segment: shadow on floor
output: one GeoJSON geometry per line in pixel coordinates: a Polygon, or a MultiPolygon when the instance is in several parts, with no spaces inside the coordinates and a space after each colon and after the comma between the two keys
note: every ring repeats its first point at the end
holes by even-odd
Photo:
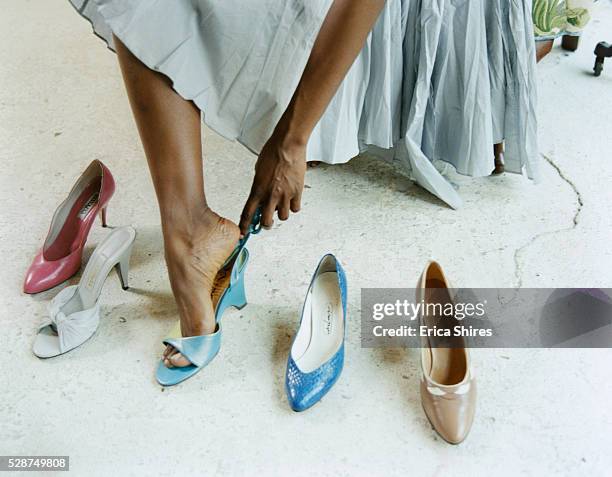
{"type": "Polygon", "coordinates": [[[352,159],[347,163],[343,164],[333,165],[322,163],[314,168],[309,168],[306,177],[310,174],[324,173],[333,177],[343,177],[342,182],[350,184],[352,178],[353,185],[357,181],[367,181],[368,185],[388,193],[392,191],[397,193],[399,199],[404,200],[408,196],[421,200],[429,204],[448,208],[447,204],[418,185],[409,178],[399,163],[395,161],[389,161],[366,154],[362,154],[352,159]]]}

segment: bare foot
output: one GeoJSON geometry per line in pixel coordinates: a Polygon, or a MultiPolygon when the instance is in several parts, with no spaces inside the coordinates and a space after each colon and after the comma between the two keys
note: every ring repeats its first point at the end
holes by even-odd
{"type": "MultiPolygon", "coordinates": [[[[207,209],[203,216],[188,233],[181,233],[169,227],[164,231],[165,251],[166,261],[172,289],[179,311],[182,337],[195,336],[214,333],[216,327],[212,297],[213,287],[217,274],[239,240],[240,232],[237,225],[207,209]]],[[[192,364],[172,347],[168,345],[162,358],[167,367],[179,367],[192,364]]]]}

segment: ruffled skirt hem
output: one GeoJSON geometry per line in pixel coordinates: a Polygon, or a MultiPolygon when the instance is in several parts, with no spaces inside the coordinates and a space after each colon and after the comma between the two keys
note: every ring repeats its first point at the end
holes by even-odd
{"type": "MultiPolygon", "coordinates": [[[[530,1],[481,0],[459,3],[446,0],[403,0],[387,2],[365,45],[310,138],[306,158],[333,164],[342,163],[363,152],[400,161],[414,180],[455,209],[462,204],[458,193],[433,165],[440,160],[452,165],[460,175],[487,176],[492,168],[492,145],[503,140],[506,144],[506,170],[538,178],[535,107],[535,60],[530,1]]],[[[260,0],[241,3],[239,13],[234,2],[199,0],[166,3],[143,0],[69,0],[79,13],[91,22],[95,33],[113,50],[113,34],[148,67],[167,76],[178,94],[198,105],[206,125],[229,140],[237,140],[255,154],[261,150],[292,97],[332,0],[260,0]]]]}

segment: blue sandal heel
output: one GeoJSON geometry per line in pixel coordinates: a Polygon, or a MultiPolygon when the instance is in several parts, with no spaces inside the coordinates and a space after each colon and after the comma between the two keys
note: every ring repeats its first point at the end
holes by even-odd
{"type": "Polygon", "coordinates": [[[164,339],[163,344],[172,346],[191,362],[190,366],[168,368],[161,359],[158,365],[156,375],[157,381],[164,386],[176,385],[194,375],[212,361],[219,352],[221,344],[221,330],[220,321],[225,311],[231,307],[238,309],[244,308],[247,303],[244,281],[244,276],[249,258],[249,253],[246,244],[250,235],[259,233],[261,229],[259,222],[261,215],[259,211],[255,216],[250,227],[250,231],[242,238],[230,256],[223,265],[221,271],[231,268],[229,286],[224,290],[216,304],[215,313],[216,329],[212,334],[188,337],[181,337],[180,322],[175,326],[171,337],[164,339]]]}

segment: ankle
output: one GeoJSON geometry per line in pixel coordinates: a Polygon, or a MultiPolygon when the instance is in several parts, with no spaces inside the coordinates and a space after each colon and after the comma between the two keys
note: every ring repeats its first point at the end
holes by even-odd
{"type": "Polygon", "coordinates": [[[188,207],[174,206],[171,210],[161,211],[162,231],[165,239],[178,240],[178,239],[187,240],[197,237],[199,233],[203,228],[213,224],[218,217],[206,204],[200,206],[188,207]]]}
{"type": "Polygon", "coordinates": [[[179,261],[184,262],[186,256],[193,256],[200,260],[221,250],[228,253],[233,246],[238,242],[240,232],[238,226],[228,220],[223,218],[207,207],[201,210],[197,215],[191,214],[178,220],[176,216],[162,223],[166,259],[172,262],[179,261]]]}

